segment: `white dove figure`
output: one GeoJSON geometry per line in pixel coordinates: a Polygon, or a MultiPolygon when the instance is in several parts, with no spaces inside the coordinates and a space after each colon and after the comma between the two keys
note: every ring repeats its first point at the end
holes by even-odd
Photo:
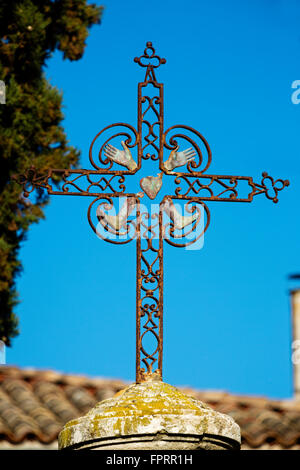
{"type": "Polygon", "coordinates": [[[184,228],[189,225],[196,220],[199,216],[199,212],[197,212],[189,216],[182,216],[177,210],[171,198],[167,197],[165,202],[163,208],[174,224],[175,229],[179,230],[184,228]]]}
{"type": "Polygon", "coordinates": [[[133,159],[130,151],[126,145],[124,141],[121,141],[121,144],[124,150],[120,150],[110,144],[107,144],[104,148],[104,155],[108,158],[114,162],[123,166],[124,166],[130,170],[133,170],[137,168],[137,164],[136,163],[133,159]]]}
{"type": "MultiPolygon", "coordinates": [[[[104,212],[100,205],[98,206],[96,211],[97,217],[99,221],[104,228],[108,225],[113,228],[118,233],[122,227],[125,227],[128,217],[135,207],[136,203],[136,199],[133,197],[127,197],[122,207],[117,215],[110,215],[104,212]]],[[[144,193],[137,193],[137,197],[143,197],[144,193]]]]}
{"type": "Polygon", "coordinates": [[[177,146],[171,153],[168,159],[165,163],[164,161],[164,166],[166,170],[171,171],[175,168],[182,166],[191,161],[195,159],[196,151],[191,147],[181,152],[176,152],[179,148],[179,146],[177,146]]]}

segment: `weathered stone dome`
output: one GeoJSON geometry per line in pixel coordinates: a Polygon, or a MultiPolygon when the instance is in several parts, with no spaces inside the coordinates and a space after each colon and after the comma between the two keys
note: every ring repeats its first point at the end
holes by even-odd
{"type": "Polygon", "coordinates": [[[84,416],[67,423],[59,435],[59,449],[88,449],[102,450],[109,449],[227,449],[239,448],[240,442],[240,429],[231,417],[217,412],[213,410],[203,403],[184,394],[174,387],[161,381],[150,381],[131,385],[116,394],[113,398],[107,399],[99,403],[84,416]]]}

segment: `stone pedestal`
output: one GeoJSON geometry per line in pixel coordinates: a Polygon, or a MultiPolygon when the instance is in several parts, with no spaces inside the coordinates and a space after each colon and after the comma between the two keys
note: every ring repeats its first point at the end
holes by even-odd
{"type": "Polygon", "coordinates": [[[83,449],[98,450],[211,450],[240,449],[240,428],[231,417],[217,412],[213,410],[203,403],[184,394],[174,387],[161,381],[150,381],[131,385],[119,392],[112,398],[104,400],[99,403],[84,416],[66,423],[59,436],[59,449],[68,449],[79,450],[83,449]]]}

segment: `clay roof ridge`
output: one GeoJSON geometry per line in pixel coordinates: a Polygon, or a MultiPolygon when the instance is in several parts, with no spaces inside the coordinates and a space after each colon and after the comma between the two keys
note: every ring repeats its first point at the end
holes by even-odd
{"type": "Polygon", "coordinates": [[[0,378],[6,377],[25,380],[31,379],[38,380],[45,380],[48,382],[57,383],[59,382],[66,385],[75,385],[94,386],[96,387],[102,384],[110,384],[117,387],[121,385],[125,385],[132,382],[121,379],[98,376],[90,376],[79,373],[70,373],[48,369],[39,369],[32,367],[26,367],[22,368],[12,365],[0,365],[0,378]]]}
{"type": "Polygon", "coordinates": [[[261,433],[259,437],[255,437],[246,431],[244,431],[242,436],[249,446],[254,448],[262,446],[263,444],[267,442],[271,439],[272,440],[283,447],[288,448],[298,443],[300,439],[300,433],[296,434],[292,437],[289,438],[283,437],[279,434],[273,431],[266,431],[261,433]]]}

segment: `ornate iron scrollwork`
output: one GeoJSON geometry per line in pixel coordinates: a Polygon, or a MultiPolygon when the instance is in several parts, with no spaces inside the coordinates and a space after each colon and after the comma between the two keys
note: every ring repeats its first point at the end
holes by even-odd
{"type": "Polygon", "coordinates": [[[138,117],[137,131],[132,125],[121,122],[109,125],[97,134],[90,145],[89,154],[92,170],[49,169],[44,175],[31,166],[25,174],[14,178],[23,188],[24,196],[28,197],[33,190],[44,191],[54,195],[77,195],[93,197],[87,212],[90,225],[99,238],[113,244],[127,244],[134,239],[137,243],[136,314],[136,381],[141,382],[154,376],[162,379],[163,329],[163,241],[175,247],[190,247],[199,241],[209,227],[210,213],[205,201],[251,202],[254,196],[261,194],[276,203],[280,191],[289,185],[288,180],[274,179],[264,172],[260,183],[254,183],[252,177],[232,175],[212,175],[206,174],[212,160],[212,153],[206,140],[200,132],[186,125],[176,125],[164,131],[163,84],[156,81],[155,70],[167,61],[158,56],[151,42],[147,42],[144,54],[134,59],[137,64],[146,69],[144,81],[138,84],[138,117]],[[153,214],[141,207],[142,192],[127,192],[128,179],[141,169],[143,159],[160,165],[151,175],[147,175],[140,180],[140,185],[146,196],[155,201],[159,194],[165,177],[173,178],[175,186],[174,194],[166,195],[160,203],[158,211],[153,214]],[[50,180],[61,181],[60,188],[51,184],[50,180]],[[116,205],[120,199],[125,200],[117,210],[116,205]],[[154,340],[151,347],[148,341],[149,336],[154,340]],[[131,154],[136,148],[136,155],[131,154]],[[184,167],[183,172],[177,169],[184,167]]]}

